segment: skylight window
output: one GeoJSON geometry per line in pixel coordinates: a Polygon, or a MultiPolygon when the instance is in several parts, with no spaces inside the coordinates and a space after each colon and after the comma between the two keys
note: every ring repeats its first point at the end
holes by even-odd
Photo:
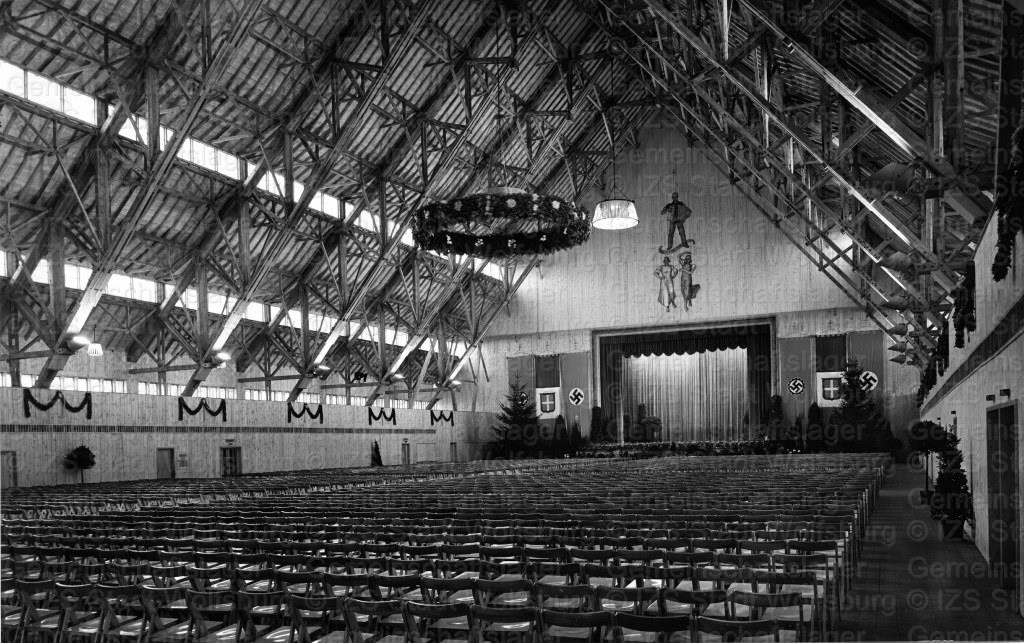
{"type": "Polygon", "coordinates": [[[0,91],[25,98],[25,71],[20,68],[5,61],[0,60],[0,91]]]}
{"type": "Polygon", "coordinates": [[[340,218],[340,200],[328,194],[321,193],[322,197],[322,212],[327,215],[336,218],[340,218]]]}
{"type": "Polygon", "coordinates": [[[142,117],[133,115],[128,117],[119,132],[120,136],[136,142],[145,144],[148,139],[148,120],[142,117]]]}
{"type": "Polygon", "coordinates": [[[62,111],[61,86],[60,84],[28,71],[27,75],[26,92],[25,97],[31,101],[56,111],[62,111]]]}
{"type": "Polygon", "coordinates": [[[66,114],[81,121],[91,124],[97,124],[97,116],[96,101],[91,97],[67,87],[63,87],[63,102],[62,111],[66,114]]]}
{"type": "Polygon", "coordinates": [[[262,303],[256,302],[250,302],[247,306],[245,313],[245,318],[254,321],[266,323],[267,321],[265,311],[265,307],[262,303]]]}

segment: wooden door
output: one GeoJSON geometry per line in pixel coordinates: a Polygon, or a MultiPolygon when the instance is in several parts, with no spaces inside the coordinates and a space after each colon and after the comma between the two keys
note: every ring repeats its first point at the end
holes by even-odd
{"type": "Polygon", "coordinates": [[[17,455],[15,451],[0,451],[0,488],[4,490],[18,486],[17,473],[17,455]]]}
{"type": "Polygon", "coordinates": [[[1021,508],[1018,496],[1019,472],[1018,455],[1019,441],[1015,403],[989,409],[987,414],[989,529],[989,544],[990,560],[994,576],[1005,590],[1017,590],[1021,575],[1019,567],[1020,557],[1021,508]]]}
{"type": "Polygon", "coordinates": [[[241,475],[242,471],[241,448],[236,446],[230,447],[221,447],[221,473],[222,477],[231,477],[241,475]]]}
{"type": "Polygon", "coordinates": [[[175,466],[175,456],[173,448],[157,448],[157,479],[173,479],[176,477],[175,466]]]}

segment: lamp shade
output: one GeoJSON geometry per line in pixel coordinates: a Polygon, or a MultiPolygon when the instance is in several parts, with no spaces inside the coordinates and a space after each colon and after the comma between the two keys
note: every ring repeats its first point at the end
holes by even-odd
{"type": "Polygon", "coordinates": [[[87,346],[87,355],[90,357],[98,357],[103,355],[103,348],[101,344],[97,342],[90,342],[87,346]]]}
{"type": "Polygon", "coordinates": [[[634,201],[620,198],[613,198],[600,201],[596,206],[592,223],[594,228],[605,230],[621,230],[631,228],[638,225],[638,216],[634,201]]]}

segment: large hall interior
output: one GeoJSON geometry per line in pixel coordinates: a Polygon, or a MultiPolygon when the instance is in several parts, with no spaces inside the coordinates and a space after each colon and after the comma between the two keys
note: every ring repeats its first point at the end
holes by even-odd
{"type": "Polygon", "coordinates": [[[1020,404],[1024,391],[1024,1],[1006,0],[6,0],[0,3],[0,632],[3,641],[344,643],[1024,640],[1024,523],[1020,404]]]}

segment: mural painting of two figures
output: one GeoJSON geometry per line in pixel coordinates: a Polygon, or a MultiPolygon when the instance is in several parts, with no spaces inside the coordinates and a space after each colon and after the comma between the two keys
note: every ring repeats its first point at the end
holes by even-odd
{"type": "Polygon", "coordinates": [[[689,310],[693,301],[700,289],[700,285],[693,283],[694,268],[692,257],[691,245],[695,243],[693,239],[686,236],[685,223],[692,213],[689,207],[678,200],[678,192],[673,192],[672,201],[663,208],[661,214],[667,218],[667,245],[657,249],[662,256],[662,263],[655,268],[654,273],[659,282],[658,303],[668,311],[678,306],[676,283],[677,276],[679,281],[678,293],[682,298],[684,310],[689,310]],[[673,245],[677,231],[679,236],[679,245],[673,245]],[[677,253],[678,266],[673,262],[672,255],[677,253]]]}

